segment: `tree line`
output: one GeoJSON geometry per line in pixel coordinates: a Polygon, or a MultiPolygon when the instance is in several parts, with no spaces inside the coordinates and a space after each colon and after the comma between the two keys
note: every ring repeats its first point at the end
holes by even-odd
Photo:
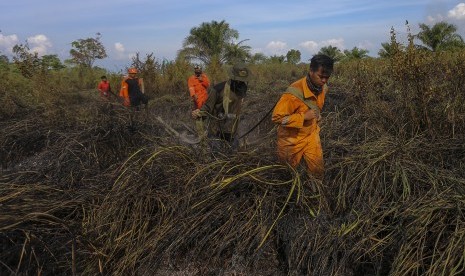
{"type": "MultiPolygon", "coordinates": [[[[191,29],[189,34],[183,41],[182,49],[178,51],[177,58],[190,62],[196,62],[201,63],[211,68],[216,68],[224,64],[230,64],[238,60],[255,64],[278,63],[284,63],[297,64],[301,62],[301,51],[293,49],[289,50],[286,55],[277,55],[267,56],[262,53],[251,54],[251,47],[245,44],[249,39],[239,40],[239,32],[231,27],[224,20],[219,22],[215,21],[201,23],[200,25],[191,29]]],[[[13,49],[13,61],[24,76],[30,77],[38,70],[58,70],[70,66],[77,66],[85,68],[92,68],[96,60],[107,58],[106,50],[101,41],[101,34],[97,33],[95,37],[74,40],[71,44],[72,48],[69,52],[70,58],[62,63],[58,56],[53,54],[39,57],[38,53],[31,53],[28,43],[15,45],[13,49]]],[[[434,52],[443,51],[454,51],[465,48],[464,40],[457,32],[457,26],[443,21],[430,26],[423,23],[419,23],[420,31],[416,34],[411,34],[409,25],[406,20],[409,40],[417,40],[421,44],[414,44],[417,49],[434,52]]],[[[358,47],[347,50],[342,50],[335,46],[331,45],[320,48],[318,54],[325,54],[331,57],[337,62],[339,61],[368,58],[369,51],[358,47]]],[[[380,58],[387,58],[393,55],[398,51],[405,51],[405,46],[396,41],[396,31],[392,26],[391,31],[391,41],[382,43],[378,54],[380,58]]],[[[0,55],[0,64],[7,64],[9,61],[7,55],[0,55]]]]}

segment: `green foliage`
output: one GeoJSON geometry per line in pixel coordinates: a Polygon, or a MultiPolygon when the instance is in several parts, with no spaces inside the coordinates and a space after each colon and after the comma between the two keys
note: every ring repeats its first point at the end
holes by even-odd
{"type": "Polygon", "coordinates": [[[103,59],[107,57],[105,48],[100,40],[102,34],[97,33],[95,38],[79,39],[71,43],[73,49],[70,50],[71,59],[70,60],[71,63],[89,68],[91,68],[96,59],[103,59]]]}
{"type": "Polygon", "coordinates": [[[0,64],[0,100],[3,104],[0,107],[0,118],[4,119],[19,116],[24,113],[33,112],[37,110],[46,110],[46,116],[55,116],[59,109],[67,106],[70,102],[79,101],[78,91],[85,91],[97,95],[96,88],[101,75],[107,75],[112,84],[114,92],[116,84],[120,82],[120,77],[115,78],[115,74],[110,73],[102,69],[62,68],[55,55],[50,55],[50,60],[46,56],[39,58],[34,54],[22,50],[27,49],[18,45],[17,49],[21,49],[21,57],[25,59],[21,61],[18,56],[14,57],[14,64],[0,64]],[[52,61],[52,65],[48,65],[45,61],[52,61]]]}
{"type": "Polygon", "coordinates": [[[4,72],[9,70],[9,60],[7,56],[5,55],[0,55],[0,72],[4,72]]]}
{"type": "Polygon", "coordinates": [[[23,75],[28,78],[31,78],[36,75],[44,73],[50,70],[59,70],[65,68],[65,67],[61,62],[57,55],[46,55],[39,57],[37,52],[31,53],[27,42],[25,45],[21,44],[13,46],[13,52],[15,55],[13,58],[14,63],[23,75]]]}
{"type": "Polygon", "coordinates": [[[8,64],[9,62],[9,58],[5,55],[0,55],[0,64],[8,64]]]}
{"type": "Polygon", "coordinates": [[[225,61],[228,63],[232,63],[239,60],[241,61],[245,61],[250,59],[251,55],[250,53],[251,47],[242,43],[249,40],[247,39],[246,39],[236,43],[234,42],[231,43],[226,45],[225,56],[225,61]]]}
{"type": "Polygon", "coordinates": [[[12,58],[17,67],[20,71],[23,76],[30,78],[34,76],[40,70],[41,62],[37,52],[31,54],[28,44],[21,44],[13,46],[13,53],[16,55],[12,58]]]}
{"type": "Polygon", "coordinates": [[[32,83],[31,79],[24,76],[16,69],[14,65],[2,65],[0,68],[0,101],[3,103],[0,106],[0,120],[2,120],[13,117],[17,114],[21,114],[28,105],[34,101],[32,94],[32,83]]]}
{"type": "Polygon", "coordinates": [[[208,66],[215,62],[221,65],[221,64],[231,62],[238,59],[244,60],[250,57],[250,46],[244,45],[242,43],[248,40],[242,40],[237,43],[235,42],[239,37],[239,33],[236,29],[231,29],[228,23],[223,20],[222,22],[213,21],[209,23],[204,22],[199,27],[195,27],[190,30],[190,35],[184,39],[183,48],[179,51],[178,55],[183,57],[190,61],[197,59],[208,66]]]}
{"type": "Polygon", "coordinates": [[[344,50],[345,59],[350,59],[348,60],[355,59],[363,59],[368,57],[368,55],[369,51],[365,49],[361,49],[357,47],[355,47],[350,50],[344,50]]]}
{"type": "Polygon", "coordinates": [[[65,68],[61,61],[58,57],[57,55],[43,55],[41,59],[42,67],[49,70],[59,70],[65,68]]]}
{"type": "MultiPolygon", "coordinates": [[[[370,109],[362,112],[373,115],[377,119],[369,120],[372,125],[379,125],[380,121],[387,122],[391,129],[397,131],[400,127],[409,135],[416,135],[416,133],[428,133],[432,138],[441,136],[454,137],[456,133],[464,131],[465,122],[462,117],[456,114],[463,114],[465,107],[461,104],[464,100],[465,75],[459,67],[465,65],[465,51],[447,52],[436,52],[424,51],[415,47],[412,35],[409,42],[404,51],[396,50],[393,55],[382,59],[366,59],[350,62],[346,62],[337,66],[336,73],[332,80],[334,82],[343,83],[346,88],[353,93],[356,98],[365,102],[365,107],[370,109]],[[388,114],[396,114],[393,118],[388,114]],[[382,118],[377,116],[387,116],[382,118]]],[[[396,40],[393,45],[399,45],[396,40]]]]}
{"type": "Polygon", "coordinates": [[[457,32],[457,28],[455,25],[442,21],[435,24],[431,27],[423,23],[420,23],[419,26],[421,30],[415,37],[419,39],[429,50],[436,51],[452,50],[457,49],[461,49],[465,48],[465,44],[463,39],[457,32]]]}
{"type": "Polygon", "coordinates": [[[344,58],[344,54],[342,53],[340,49],[334,46],[329,45],[329,46],[322,47],[319,51],[318,54],[324,54],[330,57],[336,62],[337,62],[343,59],[344,58]]]}
{"type": "Polygon", "coordinates": [[[286,56],[282,55],[274,55],[270,56],[267,60],[267,63],[272,64],[281,64],[285,62],[286,58],[286,56]]]}
{"type": "Polygon", "coordinates": [[[256,53],[250,57],[250,63],[255,64],[260,64],[266,62],[267,58],[268,59],[266,55],[262,53],[256,53]]]}
{"type": "MultiPolygon", "coordinates": [[[[181,57],[174,61],[158,61],[152,53],[141,59],[138,54],[132,62],[156,91],[151,95],[157,97],[137,131],[127,131],[130,114],[116,102],[106,109],[93,104],[97,94],[95,87],[101,74],[106,74],[112,84],[121,80],[121,75],[109,74],[100,68],[66,68],[58,70],[39,70],[27,79],[14,63],[0,68],[1,164],[10,167],[2,177],[0,256],[3,274],[159,275],[186,274],[280,274],[276,257],[285,246],[289,270],[281,274],[303,275],[462,275],[464,270],[465,219],[462,214],[464,209],[465,159],[464,135],[465,131],[465,50],[426,52],[413,45],[413,36],[409,35],[408,45],[404,46],[391,37],[392,54],[380,59],[353,59],[335,64],[321,122],[321,135],[327,168],[322,182],[278,162],[275,155],[273,127],[264,123],[255,130],[260,142],[233,156],[203,156],[196,146],[180,146],[153,117],[161,114],[175,122],[190,120],[186,81],[193,67],[181,57]]],[[[253,77],[244,106],[242,122],[253,126],[273,105],[288,85],[308,73],[308,64],[270,63],[250,64],[253,77]]],[[[220,81],[227,68],[214,61],[206,72],[220,81]]]]}
{"type": "MultiPolygon", "coordinates": [[[[137,53],[133,58],[131,66],[137,68],[139,72],[139,76],[143,78],[146,92],[149,97],[159,97],[165,95],[176,95],[181,97],[185,97],[187,92],[187,79],[192,73],[192,67],[184,58],[180,57],[174,61],[165,60],[161,61],[157,60],[153,53],[147,54],[143,60],[138,53],[137,53]]],[[[118,82],[118,89],[120,87],[118,82]]]]}
{"type": "Polygon", "coordinates": [[[292,49],[288,51],[286,55],[286,59],[288,63],[295,64],[299,63],[301,59],[301,51],[292,49]]]}
{"type": "MultiPolygon", "coordinates": [[[[161,68],[163,75],[161,87],[163,87],[163,93],[185,98],[186,98],[188,94],[187,83],[187,79],[190,75],[192,71],[192,66],[187,62],[183,59],[179,58],[173,61],[164,60],[161,68]]],[[[210,77],[211,80],[211,74],[210,77]]]]}
{"type": "Polygon", "coordinates": [[[404,45],[398,44],[393,44],[386,42],[385,42],[381,44],[382,48],[382,49],[379,50],[378,55],[382,58],[388,58],[393,56],[400,50],[402,50],[403,46],[404,45]]]}
{"type": "Polygon", "coordinates": [[[135,53],[137,54],[132,58],[132,63],[131,67],[135,68],[139,71],[138,77],[143,78],[144,82],[145,90],[148,95],[158,94],[160,89],[160,71],[161,65],[156,59],[153,53],[147,54],[144,60],[141,60],[139,53],[135,53]]]}
{"type": "MultiPolygon", "coordinates": [[[[266,62],[266,63],[250,66],[253,73],[253,78],[251,81],[252,90],[257,91],[257,93],[262,93],[267,96],[276,93],[282,93],[289,85],[291,83],[304,76],[308,73],[308,65],[302,64],[295,65],[288,63],[270,62],[266,62]]],[[[277,100],[276,98],[271,100],[277,100]]]]}

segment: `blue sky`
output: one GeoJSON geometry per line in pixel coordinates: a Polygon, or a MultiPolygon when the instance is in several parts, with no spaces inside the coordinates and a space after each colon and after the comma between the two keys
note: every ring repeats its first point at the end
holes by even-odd
{"type": "Polygon", "coordinates": [[[239,40],[249,39],[244,43],[251,46],[253,53],[260,52],[266,55],[285,55],[289,49],[299,50],[305,62],[323,46],[332,45],[344,50],[356,47],[367,49],[371,56],[377,56],[381,43],[389,41],[391,27],[395,28],[399,39],[405,41],[406,37],[405,21],[407,20],[413,33],[418,32],[418,23],[425,23],[431,26],[436,22],[443,20],[456,25],[461,36],[465,39],[465,0],[454,1],[446,0],[314,0],[235,0],[231,1],[215,0],[197,0],[189,1],[167,0],[42,0],[15,0],[0,3],[0,53],[11,57],[11,49],[16,44],[28,42],[29,47],[40,54],[56,54],[62,59],[68,59],[72,41],[82,38],[94,37],[97,32],[101,33],[101,39],[107,51],[108,58],[95,63],[111,70],[118,70],[130,64],[131,58],[138,51],[142,57],[152,52],[158,60],[173,60],[191,28],[199,26],[203,22],[219,21],[224,20],[240,34],[239,40]]]}

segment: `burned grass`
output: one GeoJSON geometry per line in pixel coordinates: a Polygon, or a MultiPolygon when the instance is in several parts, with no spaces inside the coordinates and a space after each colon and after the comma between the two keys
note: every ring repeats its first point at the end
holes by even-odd
{"type": "MultiPolygon", "coordinates": [[[[157,117],[161,118],[177,132],[191,132],[190,103],[181,95],[166,95],[153,100],[149,110],[131,113],[117,104],[85,102],[69,108],[26,114],[18,119],[3,121],[0,143],[3,170],[0,179],[0,274],[206,275],[459,275],[464,273],[465,211],[465,136],[461,124],[463,107],[455,102],[445,112],[431,112],[441,110],[441,103],[421,106],[401,101],[399,91],[383,89],[383,85],[392,89],[391,81],[384,83],[383,75],[361,82],[350,84],[348,76],[341,74],[328,95],[321,125],[326,171],[323,181],[315,180],[300,168],[294,169],[277,161],[275,154],[275,130],[269,119],[241,140],[241,150],[235,155],[215,154],[199,145],[184,144],[157,117]],[[437,124],[445,114],[454,114],[455,119],[437,124]],[[375,87],[372,95],[364,92],[371,83],[375,87]],[[427,109],[428,116],[418,116],[427,109]]],[[[240,130],[243,134],[258,123],[273,106],[286,82],[274,81],[266,91],[251,89],[246,101],[240,130]]]]}

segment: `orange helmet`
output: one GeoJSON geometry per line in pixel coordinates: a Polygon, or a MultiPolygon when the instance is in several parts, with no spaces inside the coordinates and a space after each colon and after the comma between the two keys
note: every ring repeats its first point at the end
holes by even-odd
{"type": "Polygon", "coordinates": [[[129,74],[134,73],[134,74],[138,73],[137,69],[135,68],[129,68],[128,71],[129,74]]]}

